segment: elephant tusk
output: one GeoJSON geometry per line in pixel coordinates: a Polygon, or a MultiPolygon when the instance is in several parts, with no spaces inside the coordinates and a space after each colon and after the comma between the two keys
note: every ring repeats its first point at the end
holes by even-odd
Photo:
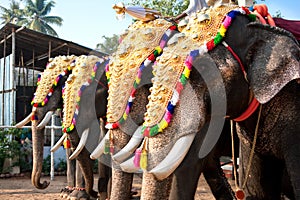
{"type": "Polygon", "coordinates": [[[139,126],[135,132],[134,133],[130,140],[126,145],[126,146],[113,156],[112,155],[112,159],[118,163],[120,163],[124,161],[126,159],[131,155],[133,154],[136,149],[140,144],[142,140],[145,137],[141,133],[142,126],[139,126]]]}
{"type": "Polygon", "coordinates": [[[122,170],[123,171],[129,173],[143,173],[143,170],[141,168],[135,167],[134,162],[134,156],[124,162],[120,164],[120,166],[122,170]]]}
{"type": "Polygon", "coordinates": [[[90,158],[94,160],[100,157],[104,152],[105,144],[105,140],[108,139],[109,139],[109,131],[111,130],[109,130],[101,141],[93,152],[91,153],[90,158]]]}
{"type": "Polygon", "coordinates": [[[48,111],[43,119],[39,124],[37,127],[37,129],[41,129],[45,127],[51,119],[51,117],[53,113],[53,111],[48,111]]]}
{"type": "Polygon", "coordinates": [[[15,125],[16,127],[17,128],[21,128],[25,125],[31,121],[32,113],[30,113],[27,117],[20,122],[15,125]]]}
{"type": "Polygon", "coordinates": [[[53,152],[57,151],[60,147],[61,145],[64,141],[64,140],[67,136],[67,135],[65,132],[60,139],[58,141],[51,149],[50,151],[53,152]]]}
{"type": "Polygon", "coordinates": [[[158,164],[155,168],[152,169],[149,173],[153,174],[158,180],[162,180],[166,178],[171,174],[172,174],[182,161],[188,152],[191,145],[195,137],[196,133],[192,134],[190,134],[182,137],[178,139],[164,160],[158,164]]]}
{"type": "Polygon", "coordinates": [[[85,146],[85,144],[86,144],[89,132],[89,128],[88,128],[84,130],[81,137],[78,145],[75,150],[69,158],[71,160],[72,160],[76,158],[77,158],[77,157],[85,146]]]}

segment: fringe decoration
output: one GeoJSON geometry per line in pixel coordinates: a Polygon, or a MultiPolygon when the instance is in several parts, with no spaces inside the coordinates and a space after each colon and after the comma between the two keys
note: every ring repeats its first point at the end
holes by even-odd
{"type": "Polygon", "coordinates": [[[169,102],[164,116],[162,120],[157,124],[151,127],[147,127],[143,125],[142,130],[142,134],[146,137],[150,137],[154,136],[165,129],[168,125],[172,119],[175,107],[179,100],[179,96],[187,81],[189,77],[192,67],[193,62],[195,58],[202,54],[212,50],[213,49],[222,42],[225,36],[227,30],[230,26],[236,16],[241,15],[247,15],[251,21],[254,19],[248,8],[242,7],[235,10],[230,11],[226,16],[221,25],[218,32],[215,37],[205,44],[201,45],[199,49],[193,50],[190,53],[187,57],[184,63],[185,67],[173,91],[173,94],[169,102]]]}
{"type": "MultiPolygon", "coordinates": [[[[173,31],[177,30],[177,26],[173,25],[164,33],[162,37],[159,45],[155,49],[141,65],[138,70],[136,78],[133,85],[133,89],[132,90],[124,113],[120,120],[116,122],[112,123],[107,123],[105,127],[108,129],[113,129],[118,128],[120,124],[122,124],[127,118],[133,104],[133,99],[134,101],[135,97],[136,90],[141,80],[142,72],[144,68],[149,66],[151,63],[155,62],[156,58],[162,54],[163,49],[167,43],[171,36],[173,31]]],[[[110,84],[110,76],[109,67],[107,64],[106,69],[106,74],[108,82],[108,88],[110,84]]]]}
{"type": "Polygon", "coordinates": [[[63,145],[65,149],[67,149],[71,148],[71,146],[70,141],[68,137],[67,136],[64,140],[63,145]]]}
{"type": "MultiPolygon", "coordinates": [[[[62,130],[64,133],[68,133],[72,131],[75,128],[79,112],[80,105],[80,101],[82,93],[92,82],[95,78],[96,73],[102,62],[96,62],[93,68],[93,70],[90,77],[81,87],[78,91],[78,95],[76,99],[76,105],[74,115],[70,126],[68,127],[66,127],[62,126],[62,130]]],[[[64,88],[63,91],[64,93],[64,88]]],[[[106,62],[108,62],[107,60],[106,62]]]]}
{"type": "MultiPolygon", "coordinates": [[[[61,78],[62,77],[68,75],[69,75],[72,70],[70,66],[66,69],[66,70],[59,75],[58,75],[49,91],[47,95],[43,101],[39,103],[34,103],[34,100],[35,94],[31,102],[31,105],[34,107],[41,107],[45,106],[48,102],[50,98],[51,97],[55,87],[56,87],[58,83],[61,78]]],[[[40,84],[40,83],[42,76],[41,74],[38,74],[38,79],[37,86],[41,85],[40,84]]],[[[75,62],[75,61],[76,60],[72,61],[75,62]]]]}

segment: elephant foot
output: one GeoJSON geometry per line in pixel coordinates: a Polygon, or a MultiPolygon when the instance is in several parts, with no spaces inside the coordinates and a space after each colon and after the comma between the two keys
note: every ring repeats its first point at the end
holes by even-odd
{"type": "Polygon", "coordinates": [[[87,193],[84,188],[80,188],[76,187],[74,191],[68,196],[68,200],[90,200],[90,196],[87,193]]]}
{"type": "Polygon", "coordinates": [[[61,190],[60,197],[63,198],[68,198],[69,195],[74,191],[73,187],[67,186],[61,190]]]}

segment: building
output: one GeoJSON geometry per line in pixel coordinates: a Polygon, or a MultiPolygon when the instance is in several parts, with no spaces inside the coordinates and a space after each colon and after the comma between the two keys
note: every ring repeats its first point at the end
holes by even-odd
{"type": "Polygon", "coordinates": [[[28,29],[23,26],[19,26],[9,23],[8,23],[0,29],[0,126],[9,126],[24,119],[31,111],[30,103],[36,89],[37,75],[44,70],[49,59],[49,58],[61,55],[92,55],[103,56],[104,54],[95,50],[85,47],[70,41],[65,40],[28,29]]]}

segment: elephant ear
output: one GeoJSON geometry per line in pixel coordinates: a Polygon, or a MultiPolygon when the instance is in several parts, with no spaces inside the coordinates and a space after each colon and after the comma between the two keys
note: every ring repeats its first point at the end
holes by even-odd
{"type": "Polygon", "coordinates": [[[267,102],[275,96],[286,84],[295,79],[300,78],[300,68],[299,64],[300,54],[300,49],[298,43],[290,33],[282,29],[259,24],[251,24],[247,26],[252,32],[254,37],[256,38],[255,41],[248,52],[247,61],[249,63],[248,73],[252,89],[257,100],[263,104],[267,102]]]}

